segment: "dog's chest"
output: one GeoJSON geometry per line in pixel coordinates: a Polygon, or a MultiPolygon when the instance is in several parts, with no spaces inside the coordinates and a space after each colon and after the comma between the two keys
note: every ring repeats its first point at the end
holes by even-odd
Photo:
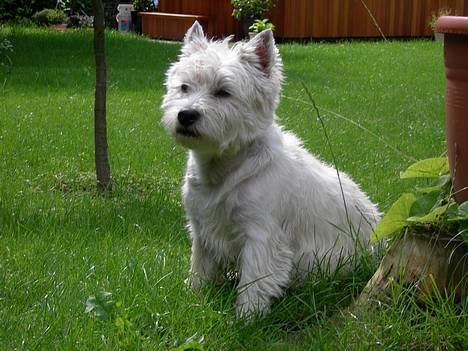
{"type": "Polygon", "coordinates": [[[184,191],[184,203],[190,219],[192,227],[192,235],[196,235],[207,249],[220,260],[236,261],[243,242],[243,236],[239,228],[239,223],[235,220],[238,207],[228,196],[223,196],[215,189],[202,186],[193,186],[186,184],[184,191]]]}

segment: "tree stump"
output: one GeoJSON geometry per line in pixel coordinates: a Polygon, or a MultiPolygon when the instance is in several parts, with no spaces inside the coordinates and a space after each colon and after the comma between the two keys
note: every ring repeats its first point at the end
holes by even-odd
{"type": "Polygon", "coordinates": [[[380,265],[375,274],[370,280],[355,303],[354,307],[361,308],[368,308],[376,304],[387,303],[390,299],[393,286],[415,287],[417,302],[422,304],[438,290],[444,296],[454,295],[456,301],[460,301],[466,294],[468,289],[468,247],[461,238],[440,234],[436,235],[421,229],[415,230],[411,228],[399,239],[392,246],[382,260],[380,265]]]}

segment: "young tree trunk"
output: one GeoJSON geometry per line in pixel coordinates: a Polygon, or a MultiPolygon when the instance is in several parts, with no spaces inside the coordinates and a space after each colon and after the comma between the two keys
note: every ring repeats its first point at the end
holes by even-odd
{"type": "Polygon", "coordinates": [[[389,302],[393,287],[396,285],[415,288],[417,302],[423,304],[437,290],[444,296],[453,294],[458,302],[468,292],[468,253],[467,246],[462,239],[430,233],[422,231],[408,232],[392,246],[384,257],[379,267],[356,301],[354,307],[368,309],[377,304],[389,302]]]}
{"type": "Polygon", "coordinates": [[[106,76],[106,64],[104,38],[104,9],[102,0],[93,0],[94,24],[94,48],[96,68],[95,110],[95,161],[97,181],[97,188],[99,192],[111,192],[112,186],[110,175],[110,167],[108,157],[108,150],[106,124],[106,91],[107,87],[106,76]]]}

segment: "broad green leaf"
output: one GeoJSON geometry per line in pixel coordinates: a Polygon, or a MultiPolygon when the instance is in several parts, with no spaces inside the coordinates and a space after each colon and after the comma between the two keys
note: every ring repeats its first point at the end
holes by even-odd
{"type": "Polygon", "coordinates": [[[94,309],[94,310],[96,318],[100,319],[101,320],[107,320],[109,317],[108,313],[101,307],[97,308],[94,309]]]}
{"type": "Polygon", "coordinates": [[[432,158],[419,161],[409,166],[407,170],[400,175],[401,178],[435,178],[445,174],[449,173],[449,167],[448,160],[445,156],[441,158],[432,158]]]}
{"type": "Polygon", "coordinates": [[[446,218],[449,220],[452,218],[458,217],[459,215],[458,204],[451,199],[449,203],[449,206],[445,214],[446,218]]]}
{"type": "Polygon", "coordinates": [[[438,191],[434,191],[417,197],[414,203],[412,204],[410,212],[409,217],[417,217],[424,216],[429,213],[430,213],[433,208],[438,204],[439,198],[440,193],[438,191]]]}
{"type": "Polygon", "coordinates": [[[458,215],[463,217],[464,216],[468,216],[468,201],[464,202],[458,206],[458,215]]]}
{"type": "Polygon", "coordinates": [[[449,188],[449,183],[450,185],[451,178],[450,174],[446,174],[448,175],[443,175],[437,178],[434,182],[432,186],[427,187],[423,187],[416,189],[421,193],[429,193],[435,191],[442,191],[441,189],[446,186],[449,188]]]}
{"type": "Polygon", "coordinates": [[[378,241],[404,228],[407,224],[407,219],[409,216],[411,208],[416,199],[415,195],[410,193],[406,193],[401,196],[392,206],[384,217],[377,226],[374,231],[371,237],[372,242],[378,241]]]}
{"type": "Polygon", "coordinates": [[[408,218],[408,222],[417,223],[428,224],[437,222],[442,215],[446,212],[449,206],[449,204],[446,205],[437,207],[431,211],[431,212],[426,215],[421,217],[415,216],[408,218]]]}
{"type": "Polygon", "coordinates": [[[458,205],[454,202],[450,212],[447,217],[449,222],[455,222],[468,221],[468,201],[467,201],[458,206],[458,205]]]}
{"type": "Polygon", "coordinates": [[[109,315],[109,310],[114,304],[113,300],[107,300],[111,295],[111,293],[103,291],[97,297],[94,295],[89,296],[85,304],[85,313],[89,313],[93,312],[94,315],[99,319],[104,320],[108,319],[109,315]]]}
{"type": "Polygon", "coordinates": [[[108,298],[108,297],[112,295],[112,293],[110,292],[105,291],[101,291],[99,294],[99,298],[100,300],[104,300],[108,298]]]}
{"type": "Polygon", "coordinates": [[[98,305],[97,300],[93,294],[92,296],[88,297],[88,298],[85,304],[85,313],[88,313],[95,309],[97,305],[98,305]]]}

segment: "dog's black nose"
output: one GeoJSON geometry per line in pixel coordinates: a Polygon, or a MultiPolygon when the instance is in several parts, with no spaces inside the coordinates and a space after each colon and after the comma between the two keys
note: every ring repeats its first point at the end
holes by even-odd
{"type": "Polygon", "coordinates": [[[193,109],[189,109],[185,110],[181,110],[178,114],[178,120],[181,125],[185,127],[191,126],[192,125],[200,118],[200,114],[197,110],[193,109]]]}

